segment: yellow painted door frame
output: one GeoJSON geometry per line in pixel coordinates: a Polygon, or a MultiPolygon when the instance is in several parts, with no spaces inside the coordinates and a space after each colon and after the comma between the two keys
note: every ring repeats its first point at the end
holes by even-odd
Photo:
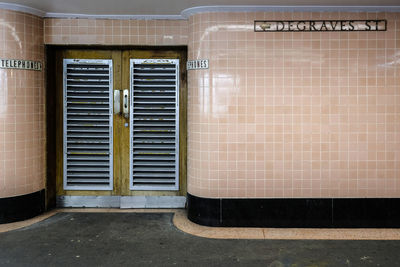
{"type": "Polygon", "coordinates": [[[187,151],[186,138],[186,114],[187,106],[186,63],[186,51],[182,49],[134,48],[136,49],[71,49],[59,50],[55,53],[56,57],[55,69],[56,75],[56,166],[56,195],[59,196],[186,196],[186,155],[187,151]],[[130,89],[130,59],[180,59],[179,73],[180,81],[179,96],[179,130],[180,128],[179,139],[179,191],[133,191],[129,189],[130,178],[129,173],[130,144],[129,119],[119,114],[113,114],[113,190],[106,191],[102,190],[64,190],[63,185],[63,93],[63,60],[68,58],[73,59],[111,59],[113,62],[113,90],[119,90],[130,89]]]}

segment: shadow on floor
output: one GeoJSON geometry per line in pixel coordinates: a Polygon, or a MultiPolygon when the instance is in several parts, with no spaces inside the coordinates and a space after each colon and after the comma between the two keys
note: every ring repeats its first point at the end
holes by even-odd
{"type": "Polygon", "coordinates": [[[321,241],[305,240],[232,240],[210,239],[193,236],[178,230],[172,223],[173,214],[167,213],[59,213],[43,221],[21,229],[0,234],[0,266],[192,266],[268,266],[275,267],[288,266],[292,267],[311,266],[400,266],[399,252],[400,248],[400,241],[333,241],[325,240],[321,241]]]}

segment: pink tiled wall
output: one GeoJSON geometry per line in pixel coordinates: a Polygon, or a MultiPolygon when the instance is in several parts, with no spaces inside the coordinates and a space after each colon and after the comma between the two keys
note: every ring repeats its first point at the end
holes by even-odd
{"type": "Polygon", "coordinates": [[[210,197],[254,198],[341,197],[400,197],[400,13],[203,13],[189,17],[189,59],[209,59],[209,70],[188,70],[188,192],[197,196],[210,197]],[[367,19],[388,19],[388,30],[384,32],[316,32],[254,33],[253,20],[312,19],[367,19]]]}
{"type": "MultiPolygon", "coordinates": [[[[44,72],[23,70],[0,69],[0,198],[26,194],[38,191],[44,188],[45,176],[45,120],[44,109],[45,105],[44,72]]],[[[43,19],[32,15],[0,9],[0,59],[17,59],[34,60],[44,62],[43,31],[43,19]]]]}
{"type": "MultiPolygon", "coordinates": [[[[43,41],[48,44],[153,45],[189,45],[189,59],[210,59],[210,70],[189,70],[188,77],[189,97],[188,112],[188,192],[198,196],[214,197],[400,197],[400,14],[326,13],[205,13],[192,16],[189,21],[156,20],[44,19],[17,12],[0,10],[0,58],[18,58],[44,61],[43,41]],[[298,33],[253,33],[254,19],[362,19],[367,18],[388,19],[388,32],[298,33]]],[[[0,198],[34,192],[44,187],[44,147],[45,137],[43,72],[1,69],[0,74],[0,198]]]]}
{"type": "Polygon", "coordinates": [[[122,20],[100,19],[55,19],[49,18],[45,20],[45,33],[44,40],[46,44],[88,44],[111,45],[186,45],[188,40],[187,25],[187,20],[122,20]]]}

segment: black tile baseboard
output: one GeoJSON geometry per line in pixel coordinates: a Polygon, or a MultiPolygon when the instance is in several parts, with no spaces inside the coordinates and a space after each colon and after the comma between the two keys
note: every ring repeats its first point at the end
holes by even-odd
{"type": "Polygon", "coordinates": [[[188,218],[192,221],[197,223],[201,225],[212,226],[221,226],[221,199],[200,198],[193,196],[188,193],[187,196],[188,218]]]}
{"type": "Polygon", "coordinates": [[[192,221],[201,225],[211,226],[232,227],[291,227],[314,228],[400,228],[400,198],[313,198],[307,199],[303,198],[295,199],[224,199],[204,198],[195,196],[188,193],[188,218],[192,221]]]}
{"type": "Polygon", "coordinates": [[[44,212],[45,208],[45,189],[30,194],[12,197],[4,198],[0,198],[0,224],[14,222],[28,219],[38,215],[44,212]]]}

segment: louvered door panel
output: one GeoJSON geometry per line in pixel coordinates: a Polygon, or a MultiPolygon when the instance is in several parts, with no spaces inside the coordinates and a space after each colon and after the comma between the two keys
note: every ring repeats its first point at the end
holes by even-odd
{"type": "Polygon", "coordinates": [[[112,172],[112,150],[113,146],[112,135],[112,87],[113,81],[112,64],[112,60],[65,59],[64,60],[64,91],[63,89],[64,108],[64,190],[112,190],[113,186],[112,172]]]}
{"type": "Polygon", "coordinates": [[[131,91],[130,130],[131,136],[130,175],[131,173],[130,186],[131,190],[179,190],[179,123],[178,119],[179,79],[179,60],[175,59],[171,60],[167,59],[131,59],[131,91]]]}

